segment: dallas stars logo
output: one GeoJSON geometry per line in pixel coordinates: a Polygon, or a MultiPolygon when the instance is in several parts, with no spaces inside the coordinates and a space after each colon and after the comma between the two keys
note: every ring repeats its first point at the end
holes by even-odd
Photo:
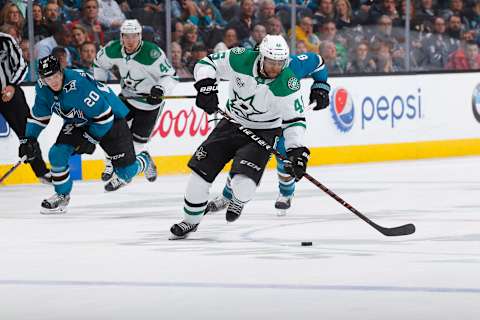
{"type": "Polygon", "coordinates": [[[76,80],[72,80],[70,81],[66,84],[65,85],[63,89],[65,92],[66,93],[70,92],[71,91],[76,90],[76,80]]]}
{"type": "Polygon", "coordinates": [[[234,98],[230,100],[230,102],[228,106],[230,111],[234,113],[238,116],[245,119],[254,122],[258,122],[250,118],[254,116],[263,114],[265,112],[261,112],[253,106],[253,100],[255,96],[252,96],[244,99],[239,96],[234,90],[234,98]]]}
{"type": "Polygon", "coordinates": [[[130,74],[130,72],[129,70],[124,78],[122,78],[121,85],[122,88],[126,88],[132,90],[132,91],[136,91],[136,87],[146,78],[140,79],[133,79],[130,74]]]}

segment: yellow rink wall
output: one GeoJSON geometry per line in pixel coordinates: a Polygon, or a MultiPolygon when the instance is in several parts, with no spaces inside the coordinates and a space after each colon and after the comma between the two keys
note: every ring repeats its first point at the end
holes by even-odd
{"type": "MultiPolygon", "coordinates": [[[[406,160],[447,157],[467,156],[480,155],[480,139],[465,139],[461,140],[449,140],[391,144],[382,144],[358,146],[326,147],[311,148],[311,157],[309,162],[309,166],[315,166],[339,164],[347,164],[367,162],[406,160]]],[[[187,166],[190,155],[183,156],[166,156],[154,158],[160,175],[186,174],[190,171],[187,166]]],[[[38,182],[36,178],[28,165],[22,165],[3,183],[7,185],[11,184],[34,183],[38,182]]],[[[104,162],[101,160],[87,160],[82,162],[82,180],[98,180],[104,168],[104,162]]],[[[0,165],[0,175],[3,175],[13,165],[0,165]]],[[[268,165],[268,168],[275,168],[275,161],[271,160],[268,165]]],[[[224,171],[228,170],[230,166],[227,166],[224,171]]],[[[263,152],[260,148],[258,152],[263,152]]]]}

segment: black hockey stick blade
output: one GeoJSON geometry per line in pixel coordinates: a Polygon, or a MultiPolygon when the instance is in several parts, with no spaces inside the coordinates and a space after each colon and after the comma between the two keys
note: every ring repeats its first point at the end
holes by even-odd
{"type": "Polygon", "coordinates": [[[378,227],[376,229],[386,236],[403,236],[413,234],[416,230],[415,225],[410,223],[408,224],[391,228],[382,227],[377,225],[378,227]]]}

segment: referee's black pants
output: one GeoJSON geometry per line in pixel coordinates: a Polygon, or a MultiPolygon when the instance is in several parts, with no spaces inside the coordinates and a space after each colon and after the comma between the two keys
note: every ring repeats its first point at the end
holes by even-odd
{"type": "MultiPolygon", "coordinates": [[[[21,87],[15,85],[15,94],[9,102],[3,102],[0,97],[0,112],[5,119],[9,125],[19,138],[25,136],[26,128],[27,118],[30,113],[29,107],[26,101],[24,93],[21,87]]],[[[49,171],[42,157],[40,156],[32,161],[30,165],[36,176],[39,177],[43,176],[49,171]]]]}

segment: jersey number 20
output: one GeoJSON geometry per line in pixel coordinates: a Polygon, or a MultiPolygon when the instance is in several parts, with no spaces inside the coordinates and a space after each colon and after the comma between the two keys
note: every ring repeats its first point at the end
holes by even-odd
{"type": "Polygon", "coordinates": [[[89,107],[93,107],[97,101],[98,101],[100,97],[99,96],[96,92],[92,91],[91,91],[88,96],[84,99],[84,103],[89,107]]]}

